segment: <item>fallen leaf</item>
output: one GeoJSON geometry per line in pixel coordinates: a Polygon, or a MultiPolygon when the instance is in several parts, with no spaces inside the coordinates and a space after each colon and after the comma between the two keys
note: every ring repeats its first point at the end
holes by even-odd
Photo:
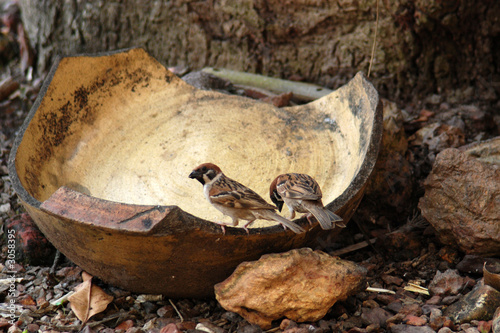
{"type": "Polygon", "coordinates": [[[108,295],[99,287],[92,284],[92,276],[85,272],[82,272],[82,276],[83,282],[75,288],[75,293],[68,297],[71,308],[77,317],[77,318],[81,320],[83,325],[92,316],[105,310],[108,304],[113,300],[112,296],[108,295]]]}
{"type": "Polygon", "coordinates": [[[499,291],[500,291],[500,274],[496,274],[489,271],[486,267],[486,261],[483,266],[483,270],[484,284],[488,285],[494,288],[499,291]]]}

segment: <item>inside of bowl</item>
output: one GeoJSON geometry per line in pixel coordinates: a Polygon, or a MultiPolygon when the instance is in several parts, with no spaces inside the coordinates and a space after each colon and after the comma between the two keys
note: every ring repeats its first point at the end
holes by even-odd
{"type": "MultiPolygon", "coordinates": [[[[278,109],[271,105],[240,97],[198,90],[184,83],[143,52],[134,50],[127,53],[103,57],[65,57],[59,64],[41,101],[27,126],[16,156],[16,167],[20,181],[28,192],[39,201],[44,201],[61,186],[67,186],[98,198],[133,204],[174,205],[198,217],[213,221],[231,221],[208,203],[203,194],[202,185],[188,176],[192,169],[201,163],[210,162],[217,164],[226,175],[250,187],[269,201],[269,184],[279,173],[298,172],[311,174],[322,187],[324,204],[328,204],[344,192],[356,175],[364,160],[371,136],[374,107],[361,87],[363,78],[358,76],[346,86],[327,96],[306,105],[278,109]]],[[[258,220],[253,226],[267,226],[275,223],[258,220]]]]}

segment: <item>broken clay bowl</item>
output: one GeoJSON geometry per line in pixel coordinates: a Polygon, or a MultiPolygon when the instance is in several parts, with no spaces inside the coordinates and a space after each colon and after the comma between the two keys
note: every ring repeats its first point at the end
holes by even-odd
{"type": "Polygon", "coordinates": [[[362,198],[366,182],[377,158],[382,130],[382,111],[377,92],[362,74],[357,74],[349,83],[332,93],[308,104],[278,109],[271,105],[241,97],[196,89],[175,76],[140,48],[105,54],[65,57],[58,60],[52,69],[14,144],[9,161],[10,176],[19,198],[40,229],[58,250],[87,272],[113,285],[136,292],[164,294],[170,297],[203,297],[213,295],[213,286],[228,277],[240,262],[258,259],[262,254],[285,251],[309,245],[321,234],[338,231],[324,231],[316,224],[311,227],[304,218],[295,220],[308,231],[297,235],[273,223],[258,221],[248,234],[241,228],[228,227],[225,236],[214,222],[224,217],[205,201],[200,183],[187,178],[192,169],[203,162],[213,162],[220,166],[226,175],[243,183],[267,198],[268,186],[279,173],[302,172],[313,175],[322,187],[324,204],[348,221],[362,198]]]}

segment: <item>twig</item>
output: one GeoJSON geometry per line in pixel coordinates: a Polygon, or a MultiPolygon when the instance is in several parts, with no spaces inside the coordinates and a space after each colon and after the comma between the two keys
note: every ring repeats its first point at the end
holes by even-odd
{"type": "Polygon", "coordinates": [[[88,322],[87,321],[86,326],[89,326],[89,328],[92,328],[104,323],[108,322],[115,319],[118,319],[124,315],[125,315],[124,313],[120,312],[116,313],[115,313],[99,321],[92,322],[88,322]]]}
{"type": "Polygon", "coordinates": [[[170,304],[171,304],[174,309],[181,320],[182,323],[184,320],[183,316],[181,314],[171,299],[168,299],[170,304]]]}
{"type": "Polygon", "coordinates": [[[61,305],[68,300],[69,297],[74,294],[74,291],[71,291],[66,294],[55,300],[50,301],[50,304],[54,306],[59,306],[61,305]]]}
{"type": "Polygon", "coordinates": [[[366,290],[367,291],[371,292],[384,293],[395,294],[395,292],[391,290],[380,288],[367,287],[366,290]]]}
{"type": "Polygon", "coordinates": [[[368,241],[364,241],[357,243],[329,253],[330,255],[334,256],[338,256],[352,252],[366,247],[376,242],[376,238],[373,238],[368,241]]]}
{"type": "Polygon", "coordinates": [[[376,0],[376,24],[374,37],[372,46],[371,55],[367,77],[370,77],[371,70],[375,52],[377,35],[379,18],[379,0],[376,0]]]}
{"type": "Polygon", "coordinates": [[[60,258],[61,254],[59,250],[56,250],[56,251],[53,263],[49,271],[50,274],[54,274],[57,266],[60,260],[60,258]]]}

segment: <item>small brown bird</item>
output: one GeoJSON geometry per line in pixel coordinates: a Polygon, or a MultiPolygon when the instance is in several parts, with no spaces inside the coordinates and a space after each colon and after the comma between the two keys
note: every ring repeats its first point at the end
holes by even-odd
{"type": "Polygon", "coordinates": [[[317,182],[310,176],[306,174],[290,173],[280,175],[271,183],[270,190],[270,195],[271,199],[281,212],[284,202],[288,206],[290,213],[290,219],[295,218],[295,212],[304,213],[308,213],[307,218],[311,224],[311,215],[317,219],[322,228],[326,230],[331,229],[335,226],[341,227],[345,227],[345,224],[341,223],[342,219],[337,215],[323,206],[322,199],[322,192],[317,182]]]}
{"type": "Polygon", "coordinates": [[[219,167],[211,163],[204,163],[195,168],[190,174],[189,178],[197,179],[203,186],[205,196],[212,205],[224,214],[232,217],[232,224],[217,223],[221,225],[224,233],[226,225],[238,226],[239,218],[248,221],[243,227],[249,234],[248,226],[257,219],[273,220],[283,225],[284,228],[288,227],[296,233],[306,232],[303,228],[276,213],[276,207],[268,203],[254,191],[236,181],[231,179],[224,175],[219,167]]]}

